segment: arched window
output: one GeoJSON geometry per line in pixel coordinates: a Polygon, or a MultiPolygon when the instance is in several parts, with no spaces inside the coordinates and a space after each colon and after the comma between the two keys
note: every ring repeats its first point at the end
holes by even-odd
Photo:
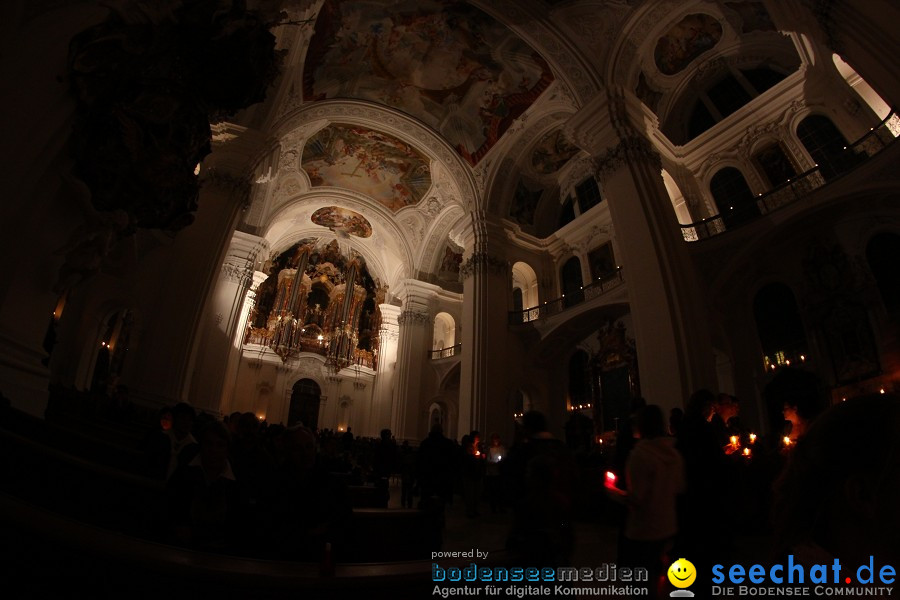
{"type": "Polygon", "coordinates": [[[742,224],[759,216],[760,212],[753,195],[741,171],[733,167],[725,167],[717,172],[710,181],[710,190],[716,204],[719,214],[722,218],[726,227],[730,228],[742,224]]]}
{"type": "Polygon", "coordinates": [[[568,390],[569,404],[570,408],[577,407],[585,407],[592,403],[591,380],[589,365],[589,356],[585,351],[579,350],[573,354],[569,361],[568,377],[568,390]]]}
{"type": "MultiPolygon", "coordinates": [[[[832,54],[833,61],[839,72],[844,79],[869,106],[879,119],[883,119],[887,117],[891,111],[889,106],[873,88],[848,64],[840,58],[837,54],[832,54]]],[[[888,123],[888,128],[894,137],[900,136],[900,119],[895,115],[888,123]]]]}
{"type": "Polygon", "coordinates": [[[440,312],[434,317],[433,342],[432,346],[433,350],[440,350],[445,348],[449,348],[455,345],[455,320],[451,315],[445,312],[440,312]]]}
{"type": "Polygon", "coordinates": [[[524,297],[522,289],[516,286],[513,290],[513,311],[518,312],[523,311],[525,307],[524,304],[524,297]]]}
{"type": "Polygon", "coordinates": [[[854,152],[849,146],[847,141],[830,119],[820,115],[810,115],[800,122],[797,128],[797,135],[801,142],[817,164],[826,181],[835,178],[858,164],[865,157],[854,152]]]}
{"type": "Polygon", "coordinates": [[[779,143],[774,143],[761,149],[755,153],[753,158],[760,167],[768,180],[772,189],[795,177],[797,173],[796,169],[784,150],[779,143]]]}
{"type": "Polygon", "coordinates": [[[293,385],[288,418],[288,426],[300,423],[314,431],[318,425],[319,409],[321,397],[321,390],[318,384],[310,379],[300,379],[293,385]]]}
{"type": "Polygon", "coordinates": [[[514,310],[522,310],[534,307],[539,304],[537,275],[532,267],[526,263],[521,261],[513,264],[512,269],[513,304],[514,310]],[[517,290],[521,299],[517,301],[517,290]]]}
{"type": "Polygon", "coordinates": [[[897,266],[900,262],[900,236],[892,233],[880,233],[871,238],[866,248],[866,257],[871,271],[876,280],[883,303],[887,312],[892,313],[900,310],[900,280],[897,276],[897,266]]]}
{"type": "Polygon", "coordinates": [[[92,372],[90,389],[95,392],[105,393],[110,392],[115,385],[123,368],[133,321],[132,314],[128,309],[123,309],[108,316],[104,323],[102,324],[92,372]]]}
{"type": "Polygon", "coordinates": [[[759,338],[767,366],[774,368],[790,361],[797,361],[801,355],[805,356],[807,344],[804,328],[793,292],[783,283],[772,283],[759,290],[754,298],[753,309],[759,338]]]}
{"type": "Polygon", "coordinates": [[[563,265],[560,276],[562,293],[564,296],[564,306],[571,306],[579,303],[584,299],[583,285],[583,281],[580,261],[578,257],[573,256],[563,265]]]}

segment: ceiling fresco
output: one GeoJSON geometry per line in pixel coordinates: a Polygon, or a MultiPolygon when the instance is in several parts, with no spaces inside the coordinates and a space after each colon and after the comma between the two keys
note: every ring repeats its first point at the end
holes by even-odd
{"type": "Polygon", "coordinates": [[[535,146],[532,155],[532,166],[539,174],[551,174],[556,172],[581,150],[567,141],[561,130],[546,134],[535,146]]]}
{"type": "Polygon", "coordinates": [[[315,211],[310,217],[312,222],[322,226],[327,227],[333,231],[341,231],[354,236],[362,238],[369,238],[372,234],[372,227],[368,220],[361,214],[351,210],[333,206],[326,206],[315,211]]]}
{"type": "Polygon", "coordinates": [[[320,12],[306,58],[303,83],[305,101],[333,98],[356,98],[376,102],[405,111],[440,132],[470,164],[475,165],[496,143],[516,118],[531,105],[554,79],[549,67],[538,54],[506,27],[474,6],[461,2],[430,0],[327,0],[320,12]]]}
{"type": "Polygon", "coordinates": [[[661,73],[668,75],[672,75],[681,71],[696,58],[704,52],[714,47],[722,37],[723,30],[721,25],[714,17],[704,14],[691,14],[686,16],[658,40],[654,53],[655,62],[661,73]]]}
{"type": "Polygon", "coordinates": [[[309,139],[304,147],[301,165],[308,175],[312,187],[323,186],[342,187],[366,194],[390,210],[395,211],[419,202],[432,184],[428,158],[416,149],[392,136],[363,127],[343,124],[332,124],[321,130],[309,139]]]}

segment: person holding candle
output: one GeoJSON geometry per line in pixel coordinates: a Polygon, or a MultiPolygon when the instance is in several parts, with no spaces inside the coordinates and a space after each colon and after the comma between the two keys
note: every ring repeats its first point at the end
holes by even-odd
{"type": "MultiPolygon", "coordinates": [[[[650,577],[649,581],[655,584],[663,570],[662,556],[671,546],[678,529],[676,511],[676,497],[685,491],[685,467],[683,458],[674,446],[674,439],[666,436],[663,413],[657,405],[648,405],[637,412],[634,424],[637,442],[626,463],[626,490],[615,487],[616,480],[607,478],[606,489],[612,499],[626,504],[628,511],[619,557],[623,565],[648,568],[650,577]]],[[[650,585],[651,597],[655,597],[655,585],[650,585]]]]}

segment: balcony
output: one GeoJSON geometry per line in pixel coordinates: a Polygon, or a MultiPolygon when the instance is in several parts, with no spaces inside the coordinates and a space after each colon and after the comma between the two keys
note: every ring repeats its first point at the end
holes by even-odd
{"type": "Polygon", "coordinates": [[[683,237],[686,242],[702,241],[729,231],[779,210],[792,205],[833,180],[852,171],[880,153],[895,142],[900,118],[893,110],[878,126],[873,128],[864,136],[843,150],[854,158],[845,162],[838,168],[833,167],[827,178],[823,175],[822,168],[818,165],[757,197],[755,210],[752,215],[733,215],[740,224],[726,228],[724,215],[719,214],[681,227],[683,237]]]}
{"type": "Polygon", "coordinates": [[[461,354],[461,344],[456,344],[456,345],[436,350],[429,351],[430,359],[432,360],[436,360],[444,358],[450,358],[461,354]]]}
{"type": "Polygon", "coordinates": [[[520,311],[510,311],[509,316],[509,325],[515,325],[535,321],[559,314],[568,309],[579,305],[601,296],[623,284],[624,280],[621,267],[615,270],[600,276],[597,281],[585,286],[573,294],[565,295],[541,305],[520,311]]]}

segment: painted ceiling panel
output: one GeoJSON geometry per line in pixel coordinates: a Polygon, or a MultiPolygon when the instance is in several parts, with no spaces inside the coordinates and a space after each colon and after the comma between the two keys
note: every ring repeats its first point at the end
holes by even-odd
{"type": "Polygon", "coordinates": [[[505,26],[475,7],[462,2],[431,0],[377,0],[371,1],[327,0],[319,14],[304,66],[304,101],[334,98],[355,98],[373,101],[405,111],[440,132],[470,164],[475,165],[497,142],[513,121],[531,105],[553,80],[549,66],[537,53],[505,26]]]}

